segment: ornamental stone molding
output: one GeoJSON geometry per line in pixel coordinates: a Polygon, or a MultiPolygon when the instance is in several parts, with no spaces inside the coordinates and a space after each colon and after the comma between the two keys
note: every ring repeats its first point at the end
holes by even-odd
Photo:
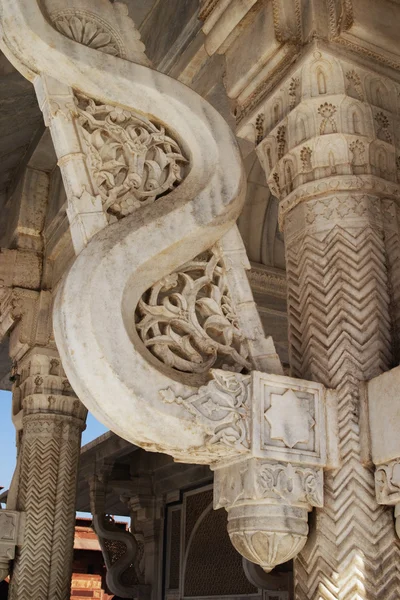
{"type": "MultiPolygon", "coordinates": [[[[127,19],[134,50],[129,54],[123,29],[115,35],[116,23],[124,10],[119,3],[75,2],[67,11],[56,1],[2,0],[1,47],[16,67],[34,83],[40,107],[52,137],[67,196],[67,211],[76,258],[58,288],[53,311],[54,334],[64,370],[75,393],[96,417],[122,437],[150,451],[166,452],[179,461],[209,464],[216,470],[216,506],[225,506],[229,515],[229,534],[237,550],[267,571],[298,554],[308,538],[307,512],[322,502],[322,469],[336,464],[334,395],[321,384],[285,377],[271,338],[265,338],[246,274],[250,266],[235,223],[245,199],[245,177],[238,146],[227,124],[209,104],[189,88],[149,68],[134,25],[127,19]],[[228,481],[236,483],[237,493],[232,496],[228,481]]],[[[43,402],[63,413],[62,424],[55,415],[47,429],[48,443],[53,444],[55,427],[79,426],[75,416],[64,413],[74,402],[65,401],[69,387],[55,397],[48,388],[35,392],[41,397],[39,410],[23,417],[26,439],[37,429],[39,445],[43,402]]],[[[25,564],[21,558],[14,586],[16,599],[26,582],[22,577],[25,564]]],[[[67,455],[54,447],[58,459],[75,460],[77,433],[67,455]]],[[[42,573],[50,588],[55,584],[53,573],[42,573]]],[[[238,20],[244,13],[236,1],[232,6],[238,20]]],[[[57,597],[67,600],[65,579],[57,597]]],[[[283,129],[280,134],[281,153],[287,141],[283,129]]],[[[21,469],[27,469],[26,452],[21,459],[21,469]]],[[[98,522],[106,539],[104,523],[98,522]]]]}
{"type": "MultiPolygon", "coordinates": [[[[235,101],[238,125],[244,125],[266,99],[280,88],[282,78],[293,74],[296,62],[309,52],[317,40],[339,57],[348,55],[358,63],[368,67],[373,63],[390,77],[399,69],[400,63],[395,24],[399,9],[396,2],[385,0],[378,4],[369,0],[317,0],[311,3],[306,0],[273,0],[266,2],[254,0],[201,0],[200,17],[203,21],[204,46],[208,55],[223,54],[226,60],[226,74],[225,81],[228,97],[235,101]]],[[[293,80],[290,96],[293,102],[296,97],[296,82],[293,80]]],[[[356,81],[351,83],[355,89],[358,85],[356,81]]]]}

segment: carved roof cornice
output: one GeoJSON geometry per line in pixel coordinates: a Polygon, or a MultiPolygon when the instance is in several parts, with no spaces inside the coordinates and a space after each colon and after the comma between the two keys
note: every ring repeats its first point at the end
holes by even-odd
{"type": "Polygon", "coordinates": [[[354,6],[353,0],[317,0],[311,4],[302,0],[273,0],[269,3],[264,3],[259,0],[250,0],[239,3],[234,0],[204,0],[200,15],[204,19],[203,32],[207,35],[204,45],[209,55],[216,53],[227,55],[227,71],[226,84],[228,96],[237,101],[237,120],[239,125],[272,92],[298,59],[312,51],[317,41],[333,53],[348,57],[382,71],[396,78],[396,72],[400,70],[400,56],[392,25],[393,13],[398,11],[400,16],[400,3],[392,0],[383,0],[379,4],[379,19],[375,18],[378,4],[373,0],[367,0],[354,6]],[[253,64],[244,66],[243,56],[253,56],[246,37],[250,32],[259,56],[254,56],[253,64]],[[258,26],[252,28],[252,23],[259,23],[264,20],[266,24],[264,30],[258,26]],[[385,11],[384,4],[390,5],[390,10],[385,11]],[[257,35],[262,36],[262,40],[257,41],[257,35]]]}

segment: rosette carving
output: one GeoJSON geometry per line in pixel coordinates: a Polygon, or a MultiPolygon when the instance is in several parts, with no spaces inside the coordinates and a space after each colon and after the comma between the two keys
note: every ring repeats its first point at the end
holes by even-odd
{"type": "Polygon", "coordinates": [[[77,42],[102,52],[116,56],[121,56],[123,52],[118,41],[113,34],[104,23],[100,24],[84,14],[68,14],[61,13],[54,19],[53,24],[58,31],[67,37],[77,42]]]}

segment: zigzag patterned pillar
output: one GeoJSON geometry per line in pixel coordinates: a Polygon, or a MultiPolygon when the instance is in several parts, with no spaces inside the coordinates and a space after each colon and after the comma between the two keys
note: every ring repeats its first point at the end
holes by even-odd
{"type": "Polygon", "coordinates": [[[312,200],[295,208],[288,216],[285,228],[287,261],[291,359],[294,371],[338,389],[339,443],[341,468],[325,473],[325,508],[316,512],[314,535],[296,561],[296,599],[398,599],[400,580],[400,548],[395,536],[392,512],[376,503],[373,470],[369,462],[366,434],[360,383],[389,368],[391,361],[391,323],[389,313],[388,277],[381,205],[377,197],[353,191],[312,200]]]}
{"type": "Polygon", "coordinates": [[[73,393],[55,351],[41,348],[33,348],[18,363],[16,381],[14,388],[14,410],[17,422],[23,420],[19,452],[19,482],[16,509],[25,513],[25,523],[23,543],[16,557],[11,581],[10,598],[14,600],[69,600],[72,566],[77,475],[80,449],[81,433],[85,426],[86,410],[73,393]]]}
{"type": "Polygon", "coordinates": [[[315,511],[308,543],[295,562],[295,600],[392,600],[400,598],[400,544],[395,534],[392,511],[377,504],[372,463],[370,457],[367,420],[362,384],[391,367],[395,360],[399,323],[399,270],[398,261],[400,242],[397,213],[398,209],[400,172],[396,165],[396,129],[398,86],[366,70],[318,51],[306,58],[296,72],[269,99],[253,123],[257,134],[258,152],[273,193],[279,197],[281,226],[285,235],[288,290],[289,334],[292,374],[317,381],[338,390],[339,451],[338,464],[325,474],[324,508],[315,511]]]}

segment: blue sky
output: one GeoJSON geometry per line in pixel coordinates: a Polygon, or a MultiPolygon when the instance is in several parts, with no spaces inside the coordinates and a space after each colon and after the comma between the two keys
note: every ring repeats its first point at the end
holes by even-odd
{"type": "MultiPolygon", "coordinates": [[[[15,430],[11,420],[11,392],[0,391],[0,487],[8,488],[12,477],[15,466],[16,455],[15,438],[15,430]]],[[[87,427],[83,434],[82,445],[86,444],[107,431],[107,428],[101,424],[89,413],[87,421],[87,427]]]]}

